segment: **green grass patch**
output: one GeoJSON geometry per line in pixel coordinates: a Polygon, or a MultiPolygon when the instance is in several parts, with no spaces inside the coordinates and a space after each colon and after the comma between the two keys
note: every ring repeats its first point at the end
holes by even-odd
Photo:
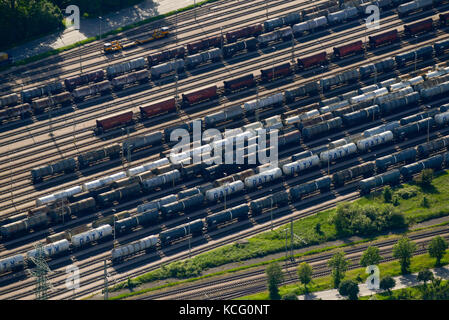
{"type": "MultiPolygon", "coordinates": [[[[260,258],[268,255],[285,251],[285,229],[289,229],[291,225],[284,225],[272,231],[262,233],[248,239],[248,243],[238,243],[230,244],[195,257],[185,261],[178,261],[133,279],[131,284],[135,287],[150,282],[172,278],[181,280],[191,278],[198,280],[213,275],[203,275],[202,273],[212,268],[256,258],[260,258]]],[[[393,189],[394,194],[399,193],[401,197],[397,210],[402,213],[408,222],[417,222],[448,214],[445,210],[447,201],[443,201],[444,195],[449,198],[449,190],[443,187],[449,183],[449,173],[440,173],[434,180],[432,190],[424,190],[412,183],[393,189]],[[416,205],[424,195],[430,200],[431,204],[430,208],[416,208],[416,205]]],[[[332,219],[337,209],[330,209],[294,222],[293,230],[296,235],[300,235],[303,241],[294,241],[294,248],[297,249],[320,244],[341,238],[338,234],[332,219]]],[[[379,192],[355,201],[358,205],[374,205],[380,208],[386,205],[383,201],[382,194],[379,192]]],[[[233,272],[266,264],[272,261],[264,261],[264,262],[226,271],[233,272]]],[[[117,291],[127,288],[127,281],[113,287],[110,291],[117,291]]],[[[363,241],[371,241],[375,239],[376,233],[369,237],[365,237],[363,241]]],[[[332,249],[324,248],[306,253],[311,254],[332,249]]],[[[148,292],[155,289],[144,289],[138,293],[148,292]]],[[[290,243],[288,231],[288,243],[290,243]]],[[[284,261],[281,257],[278,261],[284,261]]]]}
{"type": "MultiPolygon", "coordinates": [[[[435,267],[435,259],[430,257],[428,254],[414,256],[411,260],[411,273],[415,273],[435,267]]],[[[309,292],[315,292],[333,289],[331,276],[326,276],[324,277],[314,278],[308,288],[309,292]]],[[[401,275],[401,269],[398,261],[379,263],[380,274],[382,278],[388,275],[393,277],[401,275]]],[[[288,293],[293,293],[297,295],[301,295],[305,294],[304,288],[302,284],[296,283],[283,286],[279,288],[280,295],[282,296],[288,293]]],[[[359,283],[364,283],[368,276],[365,272],[365,268],[357,268],[346,272],[345,279],[351,279],[356,281],[361,280],[359,283]]],[[[267,291],[239,298],[235,300],[269,300],[269,296],[267,291]]],[[[449,253],[446,253],[441,261],[441,265],[449,265],[449,253]]],[[[387,294],[383,294],[384,297],[387,294]]]]}

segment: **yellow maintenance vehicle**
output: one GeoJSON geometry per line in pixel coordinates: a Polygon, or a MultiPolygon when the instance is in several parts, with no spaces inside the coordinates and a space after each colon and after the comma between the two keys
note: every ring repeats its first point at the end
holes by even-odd
{"type": "Polygon", "coordinates": [[[138,39],[131,43],[125,44],[124,45],[119,41],[118,40],[109,42],[104,44],[104,51],[105,53],[109,53],[116,52],[121,50],[125,50],[129,48],[159,39],[163,38],[169,35],[169,28],[167,27],[161,27],[163,28],[154,30],[149,38],[142,39],[138,39]]]}

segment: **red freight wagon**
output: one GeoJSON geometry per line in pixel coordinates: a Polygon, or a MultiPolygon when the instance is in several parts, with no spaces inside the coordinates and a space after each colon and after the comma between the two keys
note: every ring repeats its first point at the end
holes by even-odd
{"type": "Polygon", "coordinates": [[[227,81],[224,81],[224,86],[225,90],[229,91],[233,91],[248,87],[254,86],[255,84],[254,78],[253,74],[249,74],[238,78],[227,81]]]}
{"type": "Polygon", "coordinates": [[[394,42],[398,40],[399,39],[398,35],[398,31],[396,29],[377,35],[373,36],[369,36],[369,42],[370,46],[374,48],[380,45],[381,45],[394,42]]]}
{"type": "Polygon", "coordinates": [[[255,24],[257,25],[253,25],[249,26],[236,30],[226,33],[226,38],[228,43],[231,43],[236,41],[237,39],[251,37],[251,36],[256,37],[262,33],[263,29],[263,28],[262,24],[255,24]]]}
{"type": "Polygon", "coordinates": [[[363,50],[363,42],[360,40],[349,44],[338,47],[334,47],[334,52],[335,56],[340,57],[344,57],[353,54],[357,54],[362,52],[363,50]]]}
{"type": "Polygon", "coordinates": [[[215,85],[195,90],[182,94],[182,98],[184,103],[190,105],[203,101],[211,99],[216,97],[217,95],[217,86],[215,85]]]}
{"type": "Polygon", "coordinates": [[[406,34],[413,35],[424,32],[429,31],[433,29],[433,21],[431,18],[426,20],[419,22],[407,25],[404,26],[404,30],[406,34]]]}
{"type": "Polygon", "coordinates": [[[148,63],[150,67],[169,60],[175,58],[183,58],[185,54],[185,49],[183,46],[179,46],[172,49],[166,50],[152,54],[147,57],[148,63]]]}
{"type": "Polygon", "coordinates": [[[306,69],[313,66],[322,65],[327,63],[327,54],[325,51],[314,55],[303,58],[301,58],[297,60],[299,69],[306,69]]]}
{"type": "Polygon", "coordinates": [[[204,50],[209,48],[210,47],[217,47],[221,46],[222,40],[221,34],[217,36],[214,36],[196,41],[191,43],[187,44],[187,49],[189,53],[190,54],[194,54],[201,50],[204,50]]]}
{"type": "Polygon", "coordinates": [[[77,87],[78,86],[86,84],[90,82],[96,82],[101,81],[104,79],[105,73],[103,70],[97,70],[95,71],[94,71],[77,76],[69,77],[64,80],[65,86],[67,90],[71,91],[77,87]]]}
{"type": "Polygon", "coordinates": [[[169,112],[176,110],[176,102],[174,98],[171,99],[159,102],[156,103],[149,106],[144,107],[140,107],[141,116],[146,118],[150,117],[164,113],[169,112]]]}
{"type": "Polygon", "coordinates": [[[290,67],[290,62],[289,64],[288,62],[281,65],[275,66],[271,68],[263,69],[261,71],[261,76],[263,81],[269,81],[273,79],[274,78],[286,76],[291,74],[292,71],[290,67]]]}
{"type": "Polygon", "coordinates": [[[133,112],[131,111],[128,111],[119,113],[109,116],[105,117],[96,120],[98,130],[101,132],[101,131],[105,131],[116,127],[121,127],[126,125],[132,122],[133,120],[133,112]]]}

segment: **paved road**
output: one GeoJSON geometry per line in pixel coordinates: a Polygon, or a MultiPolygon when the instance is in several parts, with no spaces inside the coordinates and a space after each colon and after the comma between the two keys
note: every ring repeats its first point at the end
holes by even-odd
{"type": "Polygon", "coordinates": [[[66,46],[91,37],[137,22],[145,19],[172,11],[193,4],[194,0],[146,0],[141,3],[132,7],[128,8],[102,16],[102,19],[97,18],[85,19],[82,18],[80,24],[80,30],[76,30],[71,27],[59,32],[49,35],[14,48],[8,51],[15,61],[20,60],[54,49],[66,46]]]}
{"type": "MultiPolygon", "coordinates": [[[[298,300],[314,300],[318,299],[327,300],[341,300],[346,298],[340,295],[336,289],[331,289],[333,290],[329,290],[311,293],[307,295],[298,296],[298,300]]],[[[393,290],[416,286],[423,283],[417,282],[417,273],[408,275],[395,277],[396,285],[393,290]]],[[[443,267],[437,268],[431,270],[436,277],[440,277],[447,280],[449,279],[449,267],[443,267]]],[[[378,293],[383,292],[382,290],[372,291],[367,288],[366,284],[359,284],[359,289],[360,291],[359,296],[369,296],[374,293],[378,293]]]]}

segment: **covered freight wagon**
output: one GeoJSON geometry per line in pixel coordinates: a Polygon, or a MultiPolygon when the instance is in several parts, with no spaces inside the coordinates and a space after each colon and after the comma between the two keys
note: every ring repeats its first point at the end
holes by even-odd
{"type": "Polygon", "coordinates": [[[148,106],[143,107],[139,107],[142,117],[147,118],[157,115],[159,115],[167,112],[171,112],[176,110],[176,100],[173,98],[167,100],[161,101],[148,106]]]}
{"type": "Polygon", "coordinates": [[[217,85],[212,85],[214,86],[210,86],[199,89],[196,89],[182,94],[182,99],[184,104],[186,105],[190,105],[204,101],[213,99],[217,97],[217,85]]]}
{"type": "Polygon", "coordinates": [[[361,54],[364,50],[363,46],[363,42],[360,40],[355,42],[344,45],[338,47],[334,47],[334,54],[335,56],[340,58],[348,56],[354,54],[361,54]]]}
{"type": "Polygon", "coordinates": [[[228,43],[232,43],[239,39],[243,38],[252,37],[256,37],[262,33],[263,31],[263,25],[261,24],[254,24],[256,25],[252,25],[235,30],[227,32],[225,36],[228,43]]]}
{"type": "Polygon", "coordinates": [[[102,133],[102,132],[118,127],[122,127],[127,125],[133,122],[133,112],[131,111],[126,111],[124,112],[123,112],[104,117],[96,120],[97,128],[96,128],[98,133],[102,133]]]}

